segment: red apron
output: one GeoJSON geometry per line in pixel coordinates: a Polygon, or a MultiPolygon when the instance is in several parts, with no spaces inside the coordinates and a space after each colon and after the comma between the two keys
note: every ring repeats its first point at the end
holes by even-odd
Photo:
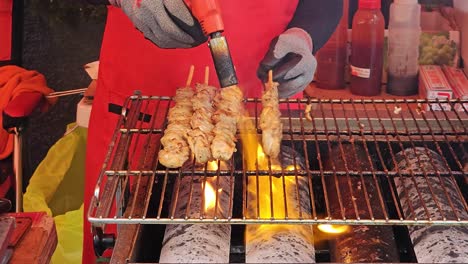
{"type": "MultiPolygon", "coordinates": [[[[86,170],[83,263],[92,263],[94,258],[90,225],[86,219],[88,207],[107,148],[118,118],[116,114],[108,113],[108,103],[122,105],[126,97],[132,94],[134,90],[140,90],[145,95],[174,95],[175,89],[185,84],[190,65],[195,65],[194,82],[203,82],[204,66],[210,66],[210,83],[218,85],[210,53],[206,43],[194,49],[180,49],[174,50],[160,49],[143,37],[141,33],[137,31],[120,9],[109,7],[107,22],[101,50],[98,86],[93,105],[88,135],[86,170]]],[[[246,0],[226,1],[220,0],[225,26],[225,35],[228,41],[240,84],[246,97],[259,97],[263,86],[256,76],[257,67],[266,52],[270,42],[273,38],[283,32],[292,17],[297,5],[297,0],[246,0]]]]}
{"type": "Polygon", "coordinates": [[[12,27],[12,16],[13,0],[0,0],[0,61],[7,61],[11,59],[11,55],[12,27]]]}

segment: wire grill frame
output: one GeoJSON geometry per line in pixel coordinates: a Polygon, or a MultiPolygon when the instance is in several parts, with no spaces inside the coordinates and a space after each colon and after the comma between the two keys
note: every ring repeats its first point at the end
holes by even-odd
{"type": "MultiPolygon", "coordinates": [[[[305,161],[305,170],[294,166],[293,171],[273,170],[270,163],[267,169],[246,170],[243,151],[239,151],[225,167],[218,161],[218,170],[208,170],[207,166],[192,165],[190,169],[167,169],[157,163],[157,154],[159,147],[159,137],[163,134],[169,108],[173,103],[171,97],[146,96],[136,95],[128,98],[112,139],[101,173],[97,182],[88,213],[88,219],[95,227],[107,224],[190,224],[206,223],[225,224],[336,224],[359,225],[468,225],[468,206],[466,202],[467,174],[468,170],[464,168],[468,161],[466,148],[468,141],[468,110],[465,106],[466,100],[435,100],[413,99],[390,100],[296,99],[280,100],[283,116],[283,142],[303,151],[298,151],[305,161]],[[175,214],[176,203],[186,203],[186,212],[190,211],[193,186],[200,182],[204,194],[207,179],[212,176],[231,177],[231,184],[225,194],[231,198],[227,215],[221,215],[218,208],[221,195],[216,192],[214,212],[208,213],[201,209],[198,217],[175,214]],[[399,202],[399,195],[393,182],[395,178],[414,180],[415,177],[423,177],[429,185],[432,200],[436,202],[437,208],[427,208],[425,201],[419,195],[419,201],[413,202],[422,204],[426,213],[426,218],[413,218],[405,216],[399,202]],[[295,176],[296,198],[300,204],[298,177],[306,177],[311,212],[297,212],[284,201],[284,217],[276,217],[273,202],[272,180],[273,177],[295,176]],[[356,177],[361,180],[366,200],[364,204],[351,203],[354,208],[343,208],[339,187],[337,193],[340,204],[340,217],[333,217],[335,212],[331,212],[326,177],[338,177],[347,177],[350,188],[350,179],[356,177]],[[441,171],[435,167],[433,171],[403,173],[397,169],[396,152],[417,146],[439,153],[446,170],[441,171]],[[324,170],[324,158],[334,144],[341,148],[342,158],[345,163],[348,158],[343,151],[343,144],[362,146],[371,165],[371,170],[324,170]],[[248,178],[270,177],[270,217],[260,217],[260,206],[257,199],[256,214],[248,214],[249,207],[248,178]],[[442,178],[447,178],[458,187],[455,195],[461,202],[462,208],[456,206],[445,187],[444,194],[449,202],[450,215],[440,208],[440,203],[432,191],[431,182],[443,184],[442,178]],[[179,197],[178,192],[182,177],[191,177],[189,198],[179,197]],[[371,185],[377,188],[376,201],[369,198],[366,187],[371,185]],[[379,206],[383,217],[377,217],[370,204],[376,202],[379,206]],[[310,121],[304,114],[307,105],[312,109],[310,121]],[[235,192],[241,192],[241,201],[234,201],[235,192]],[[235,206],[242,206],[238,213],[232,213],[235,206]],[[355,215],[345,214],[346,209],[351,209],[355,215]],[[234,184],[236,178],[243,183],[238,186],[234,184]],[[430,105],[443,109],[436,112],[430,105]],[[366,213],[362,215],[363,206],[366,213]]],[[[245,100],[246,108],[251,110],[257,133],[261,133],[257,124],[262,102],[258,99],[250,98],[245,100]]],[[[409,208],[413,216],[415,209],[409,208]]]]}

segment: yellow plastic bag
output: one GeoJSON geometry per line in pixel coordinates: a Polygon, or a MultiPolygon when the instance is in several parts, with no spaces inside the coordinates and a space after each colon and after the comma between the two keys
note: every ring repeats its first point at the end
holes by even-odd
{"type": "Polygon", "coordinates": [[[58,236],[58,241],[56,249],[52,257],[51,263],[55,264],[66,263],[82,263],[82,252],[83,230],[83,205],[78,210],[70,211],[62,215],[57,215],[54,219],[58,236]]]}
{"type": "MultiPolygon", "coordinates": [[[[85,165],[86,144],[87,132],[87,128],[77,127],[70,133],[61,138],[55,145],[51,147],[45,158],[39,165],[31,178],[23,199],[24,212],[37,212],[44,211],[54,217],[58,238],[58,244],[52,259],[52,263],[81,263],[82,249],[83,203],[85,165]]],[[[68,129],[75,127],[75,124],[69,124],[68,129]]]]}

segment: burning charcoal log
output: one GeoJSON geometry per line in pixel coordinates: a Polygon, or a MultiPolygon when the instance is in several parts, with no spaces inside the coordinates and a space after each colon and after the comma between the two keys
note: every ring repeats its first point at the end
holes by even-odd
{"type": "MultiPolygon", "coordinates": [[[[463,164],[463,171],[466,175],[468,172],[468,154],[465,153],[465,154],[462,160],[463,164]]],[[[464,183],[467,184],[468,184],[468,180],[467,177],[464,177],[464,183]]]]}
{"type": "MultiPolygon", "coordinates": [[[[394,237],[393,231],[391,226],[366,226],[350,226],[345,233],[339,234],[330,241],[331,251],[331,261],[340,263],[371,262],[399,262],[399,257],[394,237]]],[[[355,202],[360,218],[371,219],[365,195],[366,190],[368,198],[373,214],[374,218],[383,219],[384,215],[378,194],[376,185],[373,177],[365,176],[363,183],[359,176],[349,176],[352,192],[349,187],[347,175],[337,176],[337,183],[341,197],[346,218],[356,218],[353,202],[355,202]]],[[[328,159],[324,165],[324,169],[328,170],[332,170],[334,165],[336,171],[345,171],[347,169],[351,171],[371,171],[371,165],[368,160],[365,150],[359,145],[355,144],[355,148],[350,144],[342,144],[345,162],[339,145],[333,146],[328,159]]],[[[335,177],[330,176],[326,179],[331,215],[334,219],[342,219],[341,211],[336,188],[335,177]]]]}
{"type": "MultiPolygon", "coordinates": [[[[160,256],[160,263],[229,263],[231,225],[222,224],[176,224],[174,225],[167,225],[160,256]]],[[[191,184],[191,176],[185,176],[176,184],[174,194],[177,190],[177,186],[179,186],[179,193],[174,215],[175,218],[184,218],[186,215],[187,207],[190,206],[187,216],[189,218],[200,218],[200,211],[208,218],[214,218],[215,194],[217,188],[218,190],[218,208],[216,213],[218,218],[227,218],[229,214],[229,202],[231,198],[229,194],[231,177],[207,177],[203,196],[203,177],[193,177],[193,183],[191,184]],[[191,185],[192,191],[191,198],[189,198],[190,194],[191,185]],[[202,197],[205,197],[204,201],[202,206],[202,197]],[[219,180],[219,186],[217,186],[217,180],[219,180]]],[[[173,203],[170,208],[172,209],[173,203]]]]}
{"type": "MultiPolygon", "coordinates": [[[[247,225],[246,230],[246,263],[315,263],[315,251],[313,241],[313,233],[312,226],[308,225],[283,225],[267,224],[265,225],[247,225]]],[[[299,218],[298,212],[301,211],[303,218],[309,218],[311,214],[307,177],[297,177],[297,181],[295,176],[285,176],[286,197],[283,196],[283,179],[276,177],[272,179],[275,190],[273,195],[274,215],[276,219],[285,219],[284,200],[288,208],[288,216],[290,219],[299,218]],[[299,195],[297,195],[296,186],[299,190],[299,195]]],[[[270,183],[268,176],[259,176],[260,214],[261,218],[271,218],[270,205],[270,197],[269,193],[270,183]]],[[[294,159],[298,168],[305,169],[305,163],[302,157],[295,152],[290,148],[282,146],[280,155],[284,169],[294,164],[294,159]]],[[[252,218],[257,216],[257,204],[256,177],[249,177],[248,217],[252,218]]]]}
{"type": "MultiPolygon", "coordinates": [[[[408,219],[428,219],[426,211],[421,203],[421,198],[428,209],[431,218],[441,220],[444,216],[450,220],[454,220],[455,216],[452,208],[450,204],[450,199],[460,218],[467,219],[468,215],[459,194],[458,186],[448,177],[441,176],[442,182],[438,177],[434,175],[435,170],[442,172],[448,172],[441,157],[433,151],[425,148],[418,147],[416,148],[410,148],[396,154],[396,159],[401,173],[408,173],[411,171],[415,173],[423,173],[423,168],[428,175],[427,179],[423,176],[413,176],[414,181],[410,178],[405,178],[401,177],[395,178],[395,183],[404,215],[408,219]],[[418,189],[421,196],[419,198],[418,189]]],[[[468,263],[468,227],[434,226],[409,226],[408,228],[418,262],[425,263],[468,263]]]]}

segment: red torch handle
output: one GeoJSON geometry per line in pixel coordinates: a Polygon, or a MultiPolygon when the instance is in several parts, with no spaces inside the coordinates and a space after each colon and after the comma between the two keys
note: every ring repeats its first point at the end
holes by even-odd
{"type": "Polygon", "coordinates": [[[204,32],[208,36],[216,32],[221,32],[224,30],[224,26],[221,14],[219,2],[218,0],[183,0],[186,4],[191,10],[193,16],[199,21],[204,32]]]}

